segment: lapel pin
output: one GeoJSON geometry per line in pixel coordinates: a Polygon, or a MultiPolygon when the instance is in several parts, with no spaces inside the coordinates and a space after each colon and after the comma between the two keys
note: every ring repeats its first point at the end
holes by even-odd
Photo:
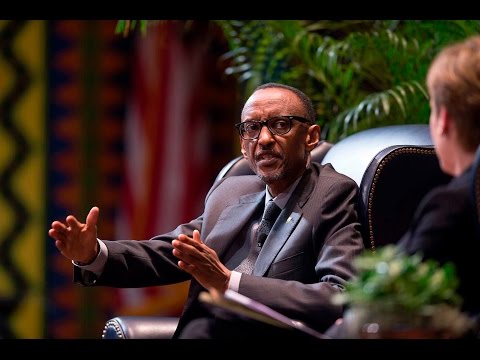
{"type": "Polygon", "coordinates": [[[287,223],[288,223],[292,220],[291,216],[289,216],[286,222],[287,223]]]}

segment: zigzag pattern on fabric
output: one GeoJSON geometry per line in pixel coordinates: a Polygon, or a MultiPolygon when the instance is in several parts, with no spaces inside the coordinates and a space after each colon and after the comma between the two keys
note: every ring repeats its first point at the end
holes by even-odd
{"type": "Polygon", "coordinates": [[[11,210],[13,215],[10,224],[6,225],[6,231],[0,235],[0,265],[5,271],[12,284],[12,294],[6,296],[0,293],[0,313],[5,317],[6,323],[0,321],[0,338],[15,338],[13,331],[8,325],[8,320],[15,312],[26,295],[28,285],[25,276],[14,259],[12,251],[13,245],[25,229],[25,224],[31,220],[31,215],[13,189],[13,179],[14,175],[26,161],[31,151],[31,147],[17,124],[14,113],[15,108],[31,84],[31,77],[26,66],[22,62],[15,52],[14,47],[15,38],[23,29],[27,21],[23,20],[11,20],[0,31],[0,53],[5,62],[11,67],[14,78],[11,88],[7,92],[4,97],[0,98],[0,125],[9,137],[12,145],[12,155],[5,166],[0,171],[0,191],[7,205],[11,210]]]}

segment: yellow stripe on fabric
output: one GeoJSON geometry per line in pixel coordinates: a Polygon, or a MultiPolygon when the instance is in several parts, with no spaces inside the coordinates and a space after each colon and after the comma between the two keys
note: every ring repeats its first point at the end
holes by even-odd
{"type": "Polygon", "coordinates": [[[14,118],[23,135],[27,138],[30,149],[28,157],[20,170],[15,174],[14,189],[19,195],[30,216],[29,220],[18,239],[13,252],[15,260],[28,282],[28,293],[15,314],[11,320],[11,325],[15,333],[22,338],[42,338],[44,334],[45,308],[45,250],[46,246],[45,213],[46,149],[45,119],[46,115],[46,85],[47,71],[45,59],[46,55],[46,20],[29,21],[15,41],[14,50],[21,62],[26,66],[31,77],[31,83],[23,97],[14,110],[14,118]]]}

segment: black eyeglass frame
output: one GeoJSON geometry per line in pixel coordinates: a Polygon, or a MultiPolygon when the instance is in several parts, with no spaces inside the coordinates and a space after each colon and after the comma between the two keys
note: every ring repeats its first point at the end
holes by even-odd
{"type": "Polygon", "coordinates": [[[248,120],[243,122],[237,123],[234,126],[236,127],[239,134],[242,139],[247,140],[257,140],[259,137],[263,126],[266,126],[270,132],[274,135],[281,136],[287,134],[291,130],[292,126],[292,120],[298,121],[302,123],[306,123],[313,124],[313,121],[300,116],[290,115],[286,115],[284,116],[275,116],[267,119],[263,121],[252,120],[248,120]],[[252,123],[252,122],[260,125],[260,128],[256,137],[250,138],[245,138],[242,134],[241,126],[247,123],[252,123]],[[283,133],[279,134],[269,126],[269,122],[273,119],[288,119],[289,123],[289,129],[283,133]]]}

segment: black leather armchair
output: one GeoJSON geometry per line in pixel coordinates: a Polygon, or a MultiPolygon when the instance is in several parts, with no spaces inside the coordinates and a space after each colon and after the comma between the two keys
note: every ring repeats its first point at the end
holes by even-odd
{"type": "Polygon", "coordinates": [[[102,334],[102,338],[107,339],[171,339],[178,324],[179,317],[139,316],[118,316],[107,321],[102,334]]]}
{"type": "MultiPolygon", "coordinates": [[[[376,246],[396,242],[407,228],[416,207],[421,198],[433,187],[447,182],[450,178],[440,170],[429,133],[428,125],[398,125],[366,130],[352,135],[333,145],[323,141],[312,153],[312,160],[323,164],[331,163],[336,170],[347,175],[356,181],[360,189],[358,209],[363,228],[366,247],[374,250],[376,246]]],[[[125,316],[119,316],[107,321],[102,337],[106,339],[153,338],[171,338],[176,325],[176,318],[125,316]]],[[[236,157],[219,172],[217,180],[225,176],[252,174],[247,162],[243,157],[236,157]]]]}
{"type": "Polygon", "coordinates": [[[383,127],[366,130],[352,135],[335,144],[323,159],[322,163],[332,163],[336,170],[350,177],[356,181],[360,189],[360,194],[358,208],[359,217],[362,224],[365,247],[374,250],[378,246],[397,242],[407,229],[417,206],[425,194],[434,187],[448,182],[452,178],[441,171],[435,152],[428,126],[423,124],[410,124],[383,127]]]}

